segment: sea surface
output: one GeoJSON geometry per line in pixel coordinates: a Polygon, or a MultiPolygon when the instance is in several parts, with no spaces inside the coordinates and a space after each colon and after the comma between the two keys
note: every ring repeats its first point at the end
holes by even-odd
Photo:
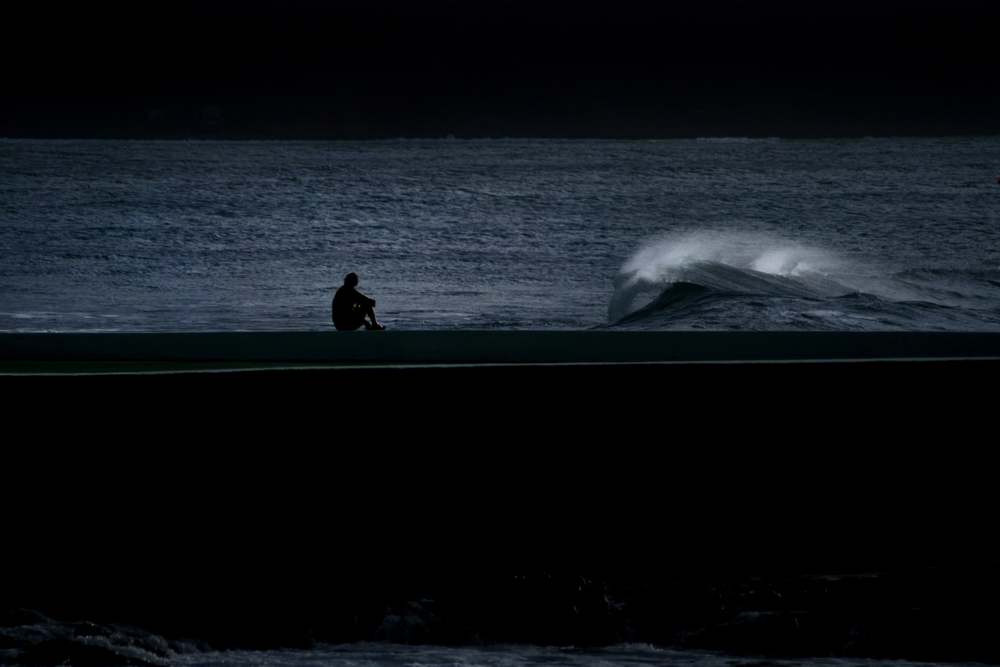
{"type": "Polygon", "coordinates": [[[379,320],[394,330],[505,329],[811,330],[998,330],[1000,324],[1000,137],[810,139],[724,139],[633,141],[477,140],[408,140],[365,142],[272,142],[0,140],[0,332],[329,330],[331,297],[349,271],[361,275],[360,290],[377,299],[379,320]]]}

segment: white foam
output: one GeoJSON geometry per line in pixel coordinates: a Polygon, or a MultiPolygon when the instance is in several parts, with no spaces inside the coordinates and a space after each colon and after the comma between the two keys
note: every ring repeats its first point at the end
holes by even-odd
{"type": "Polygon", "coordinates": [[[712,232],[708,231],[676,236],[659,236],[645,242],[622,266],[620,275],[633,274],[636,278],[653,279],[669,278],[676,270],[697,261],[714,261],[740,269],[748,269],[774,275],[799,275],[809,272],[833,274],[842,272],[846,263],[832,252],[776,237],[738,232],[712,232]]]}
{"type": "Polygon", "coordinates": [[[833,253],[785,239],[764,234],[727,231],[701,231],[680,235],[664,235],[649,239],[624,263],[615,282],[616,290],[609,307],[609,319],[614,322],[646,304],[638,297],[644,293],[658,293],[670,284],[684,279],[688,269],[700,262],[716,262],[739,270],[784,277],[805,278],[822,284],[816,286],[823,292],[836,292],[845,291],[831,276],[843,273],[847,264],[833,253]]]}

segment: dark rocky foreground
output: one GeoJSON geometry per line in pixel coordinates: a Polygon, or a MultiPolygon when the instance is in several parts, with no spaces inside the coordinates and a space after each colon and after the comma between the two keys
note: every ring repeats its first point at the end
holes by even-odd
{"type": "Polygon", "coordinates": [[[23,664],[97,665],[163,661],[157,650],[238,646],[261,648],[366,640],[445,643],[522,642],[587,645],[625,641],[785,656],[834,655],[1000,663],[996,646],[998,576],[991,543],[992,467],[981,452],[990,399],[980,380],[995,373],[996,361],[534,366],[271,371],[162,375],[1,377],[10,417],[22,435],[7,446],[4,493],[5,526],[2,651],[5,660],[23,664]]]}
{"type": "MultiPolygon", "coordinates": [[[[369,618],[359,614],[357,626],[330,625],[327,640],[377,639],[411,643],[513,642],[546,645],[603,645],[623,641],[755,655],[905,658],[910,660],[999,662],[1000,654],[992,637],[997,617],[988,601],[998,594],[996,562],[932,568],[928,567],[888,573],[854,573],[838,575],[772,574],[738,577],[690,576],[657,583],[614,585],[567,573],[514,573],[480,588],[434,599],[393,604],[369,618]]],[[[323,629],[315,628],[316,637],[323,638],[323,629]]]]}
{"type": "Polygon", "coordinates": [[[64,622],[56,621],[34,610],[16,609],[0,613],[0,659],[6,664],[33,666],[62,665],[97,666],[119,666],[130,665],[152,667],[169,657],[175,648],[181,649],[180,644],[170,642],[150,632],[118,624],[102,625],[88,621],[64,622]]]}
{"type": "Polygon", "coordinates": [[[385,591],[369,596],[328,597],[320,604],[292,591],[273,608],[237,608],[232,601],[214,600],[206,610],[213,618],[182,622],[151,609],[118,609],[110,615],[125,619],[142,615],[154,632],[112,622],[57,622],[34,610],[19,609],[0,614],[0,646],[8,663],[28,665],[157,665],[175,652],[232,647],[253,648],[308,647],[317,642],[385,641],[415,644],[482,645],[497,642],[548,645],[606,645],[624,641],[752,655],[865,657],[930,661],[1000,663],[996,637],[997,561],[917,567],[893,572],[856,572],[834,575],[776,573],[747,576],[676,575],[673,580],[651,578],[650,583],[602,582],[577,573],[532,571],[493,573],[455,587],[431,592],[436,597],[404,600],[385,591]],[[202,640],[180,639],[178,634],[197,633],[202,640]]]}

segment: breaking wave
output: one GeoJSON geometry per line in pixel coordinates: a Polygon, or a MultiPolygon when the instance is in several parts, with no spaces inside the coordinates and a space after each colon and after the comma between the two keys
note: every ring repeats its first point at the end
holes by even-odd
{"type": "Polygon", "coordinates": [[[717,293],[799,298],[824,298],[844,295],[856,291],[838,278],[846,264],[830,253],[801,245],[758,236],[733,233],[701,233],[679,237],[662,237],[644,245],[624,264],[614,282],[615,290],[609,306],[609,322],[617,322],[644,309],[661,310],[699,299],[703,295],[717,293]]]}

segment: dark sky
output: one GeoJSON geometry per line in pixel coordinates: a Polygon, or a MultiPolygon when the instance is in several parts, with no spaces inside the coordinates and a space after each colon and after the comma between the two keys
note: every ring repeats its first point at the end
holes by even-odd
{"type": "Polygon", "coordinates": [[[1000,3],[990,0],[541,0],[189,1],[141,4],[123,11],[79,2],[69,9],[37,2],[14,26],[3,48],[7,70],[0,88],[0,136],[269,138],[503,137],[825,136],[991,134],[999,132],[996,40],[1000,3]]]}

